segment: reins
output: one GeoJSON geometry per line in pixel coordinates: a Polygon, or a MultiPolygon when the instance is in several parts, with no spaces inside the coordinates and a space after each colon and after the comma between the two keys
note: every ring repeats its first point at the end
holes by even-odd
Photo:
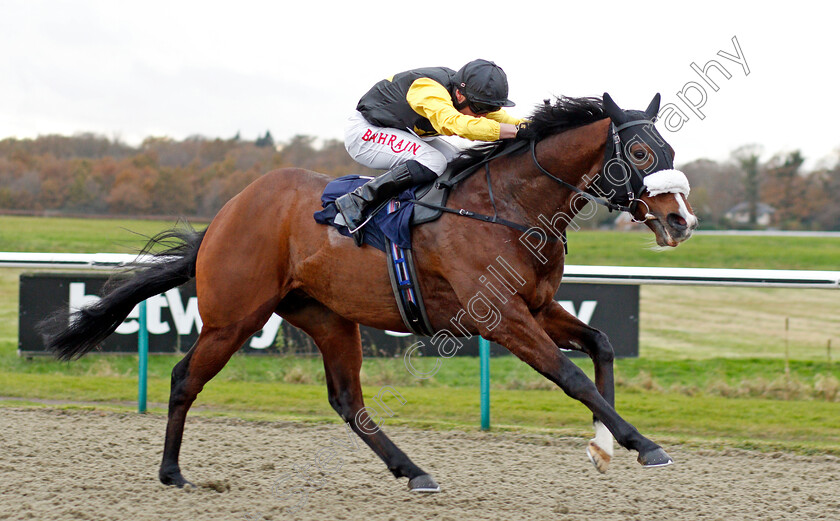
{"type": "MultiPolygon", "coordinates": [[[[436,186],[450,189],[474,173],[483,165],[485,169],[485,175],[487,182],[489,198],[494,211],[492,216],[464,209],[455,209],[443,206],[431,204],[415,199],[408,200],[415,204],[447,213],[458,215],[489,223],[502,225],[529,234],[534,228],[502,218],[499,218],[491,184],[489,165],[490,161],[516,152],[525,147],[526,142],[522,141],[506,148],[498,154],[492,154],[466,169],[449,180],[436,182],[436,186]]],[[[562,241],[565,245],[565,231],[562,237],[547,237],[548,242],[562,241]]]]}
{"type": "MultiPolygon", "coordinates": [[[[494,212],[492,216],[464,209],[455,209],[443,206],[430,204],[417,200],[413,199],[409,201],[415,204],[445,212],[470,218],[493,224],[499,224],[519,231],[525,233],[530,233],[534,228],[498,217],[497,211],[490,178],[489,162],[485,166],[487,183],[489,196],[494,212]]],[[[556,242],[561,239],[565,243],[565,235],[563,238],[552,237],[548,237],[548,242],[556,242]]]]}
{"type": "MultiPolygon", "coordinates": [[[[498,154],[492,154],[447,181],[437,181],[436,186],[450,189],[476,172],[482,165],[485,167],[489,198],[494,211],[492,216],[464,209],[457,209],[431,204],[415,199],[408,201],[421,206],[494,224],[499,224],[529,234],[534,228],[498,217],[490,176],[489,165],[490,161],[518,151],[525,146],[525,141],[506,148],[498,154]]],[[[624,183],[630,202],[626,206],[614,202],[607,198],[595,196],[552,174],[540,164],[536,154],[537,140],[532,138],[528,141],[533,162],[540,172],[562,186],[611,211],[624,211],[634,216],[639,203],[648,205],[639,198],[644,190],[643,175],[633,163],[629,161],[632,172],[642,183],[639,189],[633,190],[629,175],[624,183]]],[[[641,120],[629,121],[617,127],[611,121],[603,163],[598,175],[606,175],[606,170],[614,159],[620,164],[626,164],[621,155],[621,141],[619,132],[631,126],[654,123],[655,120],[641,120]]],[[[633,217],[635,222],[642,222],[656,218],[647,208],[644,221],[639,221],[633,217]]],[[[550,242],[561,240],[566,244],[565,230],[562,237],[547,237],[550,242]]]]}
{"type": "MultiPolygon", "coordinates": [[[[581,195],[591,201],[606,207],[611,210],[628,211],[632,210],[628,207],[625,207],[612,202],[604,198],[594,196],[582,190],[576,186],[561,179],[552,174],[540,164],[536,155],[536,140],[531,140],[530,145],[532,160],[541,173],[568,189],[576,193],[581,195]]],[[[601,170],[602,172],[606,166],[608,159],[612,154],[609,150],[611,141],[608,141],[604,164],[601,170]]]]}

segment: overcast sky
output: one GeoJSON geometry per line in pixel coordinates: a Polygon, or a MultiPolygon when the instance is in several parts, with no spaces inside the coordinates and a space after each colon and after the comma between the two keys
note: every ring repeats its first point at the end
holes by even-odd
{"type": "Polygon", "coordinates": [[[690,2],[429,1],[235,1],[0,1],[0,138],[95,132],[136,145],[149,135],[182,138],[192,135],[254,139],[269,129],[278,142],[299,134],[342,139],[344,121],[360,97],[376,81],[399,71],[422,66],[447,66],[454,69],[477,57],[493,60],[507,71],[515,115],[526,116],[540,100],[553,95],[592,96],[608,91],[623,108],[644,109],[656,91],[690,117],[676,133],[657,126],[677,152],[677,164],[700,158],[724,159],[740,144],[761,143],[766,155],[800,148],[813,166],[836,156],[840,141],[838,126],[838,7],[832,2],[784,2],[784,8],[767,7],[776,2],[690,2]],[[708,74],[720,89],[716,92],[691,69],[692,61],[702,68],[714,58],[732,77],[713,70],[708,74]],[[702,120],[676,95],[688,85],[687,96],[696,102],[702,94],[688,82],[703,86],[706,97],[702,120]],[[736,57],[735,36],[747,67],[717,54],[720,50],[736,57]]]}

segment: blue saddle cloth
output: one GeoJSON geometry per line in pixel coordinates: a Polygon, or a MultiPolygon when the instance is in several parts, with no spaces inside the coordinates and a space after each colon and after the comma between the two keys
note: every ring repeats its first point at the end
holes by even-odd
{"type": "MultiPolygon", "coordinates": [[[[396,199],[399,203],[399,207],[392,213],[387,213],[392,203],[384,205],[365,226],[362,230],[364,242],[386,252],[385,236],[402,249],[411,249],[410,221],[415,204],[407,201],[415,198],[415,187],[401,193],[396,199]]],[[[340,196],[350,192],[367,182],[370,178],[364,178],[357,175],[348,175],[336,179],[327,184],[321,197],[322,205],[324,210],[314,213],[315,222],[333,226],[343,235],[351,237],[347,227],[339,225],[334,222],[338,212],[334,202],[340,196]]]]}

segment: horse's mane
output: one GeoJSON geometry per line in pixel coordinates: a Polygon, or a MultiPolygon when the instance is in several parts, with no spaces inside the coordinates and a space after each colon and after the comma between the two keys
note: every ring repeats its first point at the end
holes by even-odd
{"type": "MultiPolygon", "coordinates": [[[[535,133],[537,140],[603,119],[606,115],[601,98],[591,97],[572,98],[568,97],[558,97],[553,104],[547,102],[536,107],[533,113],[524,119],[530,121],[529,128],[535,133]]],[[[463,151],[451,162],[454,168],[459,171],[510,145],[514,140],[501,140],[477,145],[463,151]]]]}

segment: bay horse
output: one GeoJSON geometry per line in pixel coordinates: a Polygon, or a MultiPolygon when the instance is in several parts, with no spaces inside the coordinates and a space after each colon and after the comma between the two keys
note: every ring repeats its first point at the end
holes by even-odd
{"type": "MultiPolygon", "coordinates": [[[[558,239],[574,216],[591,201],[629,212],[653,231],[659,246],[675,246],[688,238],[698,223],[687,200],[688,184],[683,174],[673,169],[673,151],[653,126],[659,105],[658,93],[646,111],[622,110],[606,93],[600,98],[560,98],[537,108],[530,118],[531,144],[518,153],[499,154],[515,143],[499,141],[470,150],[459,162],[485,162],[486,175],[473,175],[454,187],[446,206],[491,214],[520,225],[518,229],[446,213],[436,221],[414,228],[412,244],[431,326],[441,332],[483,287],[479,275],[501,255],[524,281],[501,308],[503,320],[491,325],[468,314],[459,317],[462,328],[502,345],[592,411],[596,434],[585,451],[600,472],[606,471],[613,453],[613,438],[627,450],[636,450],[642,466],[663,466],[673,462],[665,451],[622,418],[614,408],[613,348],[605,335],[565,311],[553,298],[563,276],[564,242],[558,239]],[[594,361],[594,384],[559,348],[582,351],[594,361]],[[539,222],[550,223],[551,233],[536,233],[539,222]]],[[[230,200],[203,231],[175,229],[158,234],[146,247],[169,245],[157,262],[149,263],[131,278],[116,283],[98,302],[70,314],[60,311],[40,324],[47,345],[60,359],[74,359],[90,351],[115,330],[137,303],[195,278],[202,327],[197,341],[173,369],[164,450],[159,476],[162,483],[181,487],[188,483],[180,471],[179,455],[187,412],[204,385],[218,373],[249,336],[260,330],[273,312],[310,335],[322,354],[330,405],[350,427],[385,463],[395,477],[407,477],[410,491],[439,492],[436,481],[407,457],[380,429],[362,429],[372,420],[365,410],[359,374],[363,358],[359,324],[406,333],[380,251],[368,246],[358,247],[334,228],[316,224],[312,214],[320,209],[320,196],[331,177],[291,167],[268,172],[230,200]]]]}

